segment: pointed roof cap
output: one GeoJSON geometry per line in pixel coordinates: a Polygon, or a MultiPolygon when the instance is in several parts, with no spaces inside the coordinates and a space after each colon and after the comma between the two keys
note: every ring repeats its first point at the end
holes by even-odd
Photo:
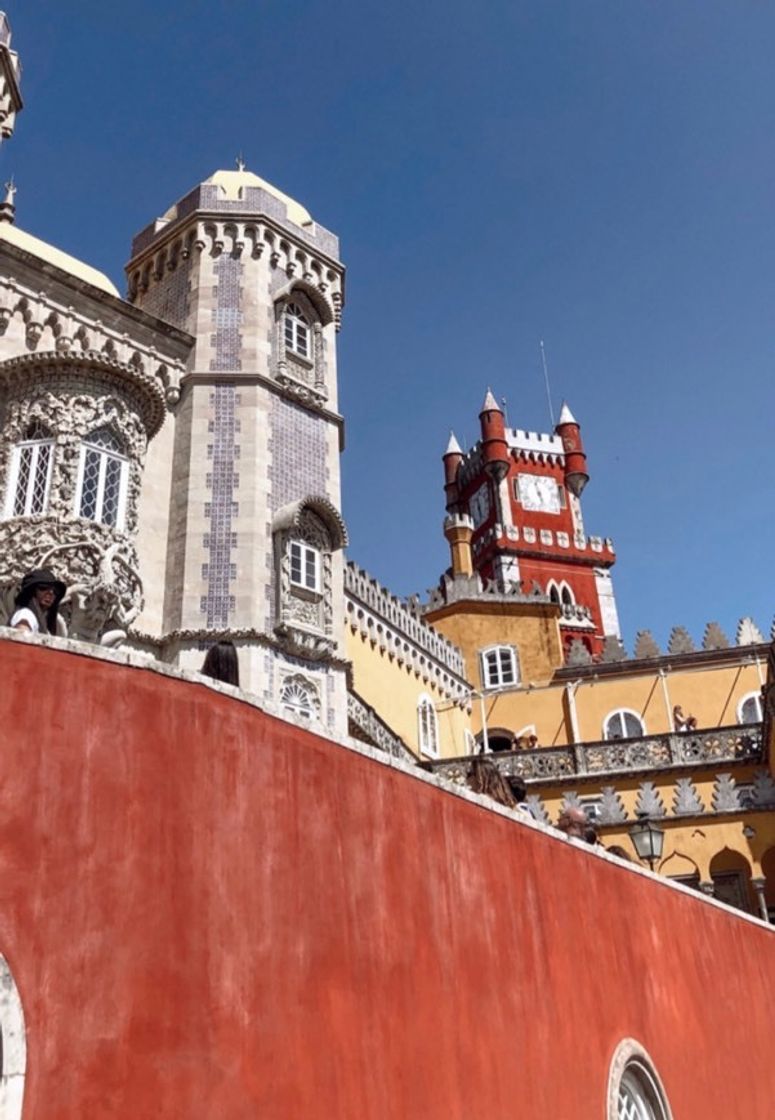
{"type": "Polygon", "coordinates": [[[490,388],[488,389],[480,412],[496,411],[501,412],[502,410],[498,404],[490,388]]]}
{"type": "Polygon", "coordinates": [[[558,422],[558,425],[570,423],[577,424],[578,422],[573,415],[566,401],[563,402],[558,422]]]}
{"type": "Polygon", "coordinates": [[[462,449],[459,444],[453,431],[450,431],[450,438],[445,452],[445,456],[451,454],[463,454],[462,449]]]}

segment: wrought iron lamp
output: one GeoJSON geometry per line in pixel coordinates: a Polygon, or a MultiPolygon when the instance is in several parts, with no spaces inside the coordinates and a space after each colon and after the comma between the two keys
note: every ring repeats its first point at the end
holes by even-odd
{"type": "Polygon", "coordinates": [[[630,828],[629,835],[640,861],[648,860],[650,868],[653,872],[655,864],[662,858],[665,831],[660,828],[649,818],[648,814],[640,813],[638,822],[630,828]]]}

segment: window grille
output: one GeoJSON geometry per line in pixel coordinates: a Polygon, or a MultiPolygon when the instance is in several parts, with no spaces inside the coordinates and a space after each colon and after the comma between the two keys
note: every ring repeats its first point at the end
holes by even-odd
{"type": "Polygon", "coordinates": [[[82,444],[76,500],[76,511],[82,517],[115,528],[123,527],[125,509],[128,462],[121,452],[115,436],[107,428],[88,434],[82,444]]]}
{"type": "Polygon", "coordinates": [[[43,513],[47,510],[53,460],[54,441],[48,432],[39,425],[35,424],[29,428],[26,439],[14,448],[11,464],[7,508],[7,516],[26,516],[43,513]]]}
{"type": "Polygon", "coordinates": [[[290,580],[292,585],[316,593],[320,593],[321,587],[321,558],[318,550],[302,542],[292,541],[290,545],[290,580]]]}
{"type": "Polygon", "coordinates": [[[283,708],[295,715],[311,719],[315,713],[315,702],[312,687],[295,680],[288,682],[283,686],[280,699],[283,708]]]}
{"type": "Polygon", "coordinates": [[[438,730],[436,714],[431,699],[427,696],[422,696],[418,703],[418,737],[420,751],[427,754],[438,755],[438,730]]]}
{"type": "Polygon", "coordinates": [[[518,680],[517,662],[515,651],[511,646],[499,646],[482,652],[482,674],[485,688],[492,688],[503,687],[516,684],[518,680]]]}
{"type": "Polygon", "coordinates": [[[310,359],[310,330],[308,320],[298,305],[293,302],[286,304],[284,314],[284,336],[286,349],[306,359],[310,359]]]}
{"type": "Polygon", "coordinates": [[[635,713],[624,709],[620,709],[610,714],[606,719],[604,725],[604,739],[609,740],[638,737],[645,734],[645,726],[641,718],[635,713]]]}

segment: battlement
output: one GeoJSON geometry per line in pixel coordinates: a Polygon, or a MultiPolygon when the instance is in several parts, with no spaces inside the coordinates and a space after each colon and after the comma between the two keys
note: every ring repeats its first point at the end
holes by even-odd
{"type": "Polygon", "coordinates": [[[465,670],[462,653],[455,645],[436,631],[422,616],[423,608],[416,596],[405,602],[396,597],[354,562],[350,560],[345,568],[345,598],[347,622],[354,631],[359,631],[400,661],[408,664],[425,678],[434,680],[438,686],[455,698],[467,697],[470,687],[465,679],[465,670]]]}

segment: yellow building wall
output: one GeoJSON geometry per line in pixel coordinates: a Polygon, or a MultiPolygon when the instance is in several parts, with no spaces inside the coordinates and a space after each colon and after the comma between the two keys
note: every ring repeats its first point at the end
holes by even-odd
{"type": "Polygon", "coordinates": [[[475,689],[481,690],[483,686],[480,651],[494,645],[513,645],[518,649],[521,681],[548,682],[563,658],[558,622],[559,609],[551,605],[509,604],[499,600],[493,603],[475,602],[452,606],[426,615],[426,619],[439,631],[461,649],[465,662],[467,676],[475,689]]]}
{"type": "Polygon", "coordinates": [[[425,680],[409,666],[371,642],[357,630],[347,627],[346,645],[347,655],[352,662],[353,684],[356,692],[412,750],[419,754],[418,702],[423,694],[432,700],[436,714],[439,739],[439,757],[449,757],[469,753],[465,732],[471,730],[470,715],[466,707],[457,706],[432,680],[425,680]]]}
{"type": "MultiPolygon", "coordinates": [[[[695,715],[699,729],[737,724],[738,706],[745,695],[760,693],[764,667],[752,663],[726,666],[710,666],[668,671],[663,680],[657,672],[583,679],[573,688],[579,741],[592,742],[602,740],[605,720],[614,710],[625,709],[635,712],[643,721],[647,735],[672,731],[672,708],[678,703],[686,716],[695,715]]],[[[505,728],[517,734],[530,725],[535,725],[539,746],[561,746],[573,741],[565,683],[555,683],[537,688],[527,686],[487,694],[485,704],[488,729],[505,728]]],[[[478,734],[482,724],[480,707],[475,705],[472,715],[473,730],[478,734]]]]}

